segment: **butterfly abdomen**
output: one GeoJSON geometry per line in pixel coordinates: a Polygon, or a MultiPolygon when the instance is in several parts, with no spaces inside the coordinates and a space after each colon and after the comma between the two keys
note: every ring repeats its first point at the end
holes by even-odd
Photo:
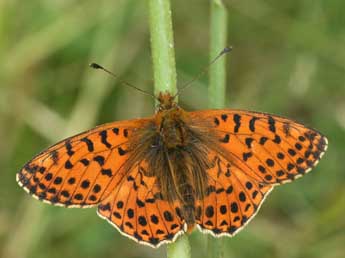
{"type": "Polygon", "coordinates": [[[157,134],[153,140],[157,149],[151,157],[151,159],[156,161],[155,166],[156,176],[161,189],[163,198],[167,199],[172,203],[176,201],[180,202],[181,211],[181,215],[190,229],[194,227],[195,223],[195,209],[197,200],[201,199],[206,188],[206,184],[207,180],[205,163],[207,159],[207,152],[200,146],[200,142],[194,134],[196,134],[188,127],[189,119],[188,113],[176,106],[170,109],[158,112],[155,117],[157,134]],[[159,143],[157,145],[157,138],[159,143]]]}

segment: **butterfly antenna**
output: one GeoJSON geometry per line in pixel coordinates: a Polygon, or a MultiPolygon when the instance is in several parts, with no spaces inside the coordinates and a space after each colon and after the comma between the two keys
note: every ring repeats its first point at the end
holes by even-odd
{"type": "Polygon", "coordinates": [[[174,98],[180,94],[183,91],[187,88],[191,86],[193,83],[193,82],[197,81],[200,77],[204,76],[204,74],[208,72],[209,68],[220,58],[225,54],[231,52],[232,48],[230,45],[229,47],[225,47],[208,65],[196,76],[181,87],[178,91],[174,96],[174,98]]]}
{"type": "MultiPolygon", "coordinates": [[[[152,94],[141,89],[123,80],[119,80],[120,83],[132,88],[146,95],[150,96],[155,99],[157,98],[152,94]]],[[[96,63],[91,63],[90,66],[91,68],[96,69],[100,69],[107,73],[113,77],[118,79],[119,77],[107,69],[100,65],[96,63]]]]}

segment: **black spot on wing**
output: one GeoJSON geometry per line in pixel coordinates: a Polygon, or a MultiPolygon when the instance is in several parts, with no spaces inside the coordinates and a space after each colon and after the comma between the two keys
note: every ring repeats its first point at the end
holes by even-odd
{"type": "Polygon", "coordinates": [[[115,135],[119,135],[119,128],[113,128],[112,130],[115,135]]]}
{"type": "Polygon", "coordinates": [[[85,158],[83,159],[80,160],[80,161],[84,166],[88,166],[89,164],[89,160],[85,158]]]}
{"type": "Polygon", "coordinates": [[[112,146],[107,140],[107,131],[105,130],[102,131],[98,134],[101,136],[101,140],[102,144],[104,144],[107,148],[111,148],[112,146]]]}
{"type": "Polygon", "coordinates": [[[223,139],[220,139],[220,141],[224,143],[228,143],[230,139],[230,135],[228,134],[226,134],[223,139]]]}
{"type": "Polygon", "coordinates": [[[126,154],[127,152],[127,151],[123,149],[120,147],[119,146],[118,151],[119,155],[122,156],[126,154]]]}
{"type": "Polygon", "coordinates": [[[235,123],[234,132],[237,133],[241,125],[241,116],[238,114],[234,114],[233,119],[233,120],[235,123]]]}
{"type": "Polygon", "coordinates": [[[277,158],[281,160],[282,160],[286,157],[285,156],[282,152],[278,152],[277,154],[277,158]]]}
{"type": "Polygon", "coordinates": [[[57,151],[58,150],[52,150],[49,154],[50,159],[52,160],[54,165],[56,165],[59,157],[59,155],[57,151]]]}
{"type": "Polygon", "coordinates": [[[92,141],[86,137],[85,137],[80,140],[85,143],[86,143],[89,153],[90,152],[94,151],[94,146],[92,141]]]}
{"type": "Polygon", "coordinates": [[[65,167],[66,169],[70,169],[74,167],[73,166],[71,162],[69,161],[71,160],[67,160],[65,163],[65,167]]]}
{"type": "Polygon", "coordinates": [[[216,117],[214,120],[215,125],[218,126],[219,126],[220,122],[218,118],[216,117]]]}
{"type": "Polygon", "coordinates": [[[243,153],[243,160],[246,161],[251,157],[253,156],[253,153],[251,152],[245,152],[247,153],[243,153]]]}
{"type": "Polygon", "coordinates": [[[105,160],[103,156],[99,155],[97,156],[95,156],[93,160],[97,162],[100,166],[103,166],[105,162],[105,160]]]}
{"type": "Polygon", "coordinates": [[[226,114],[222,114],[221,117],[221,118],[225,123],[228,117],[226,114]]]}
{"type": "Polygon", "coordinates": [[[258,121],[258,118],[256,117],[252,117],[252,118],[249,122],[249,128],[251,132],[255,132],[255,123],[257,119],[258,121]]]}
{"type": "Polygon", "coordinates": [[[68,141],[65,141],[65,146],[67,153],[68,156],[72,156],[75,152],[74,153],[73,148],[71,144],[70,140],[66,140],[68,141]]]}
{"type": "Polygon", "coordinates": [[[251,146],[254,139],[249,137],[248,136],[245,140],[245,142],[248,148],[249,148],[253,147],[251,146]]]}
{"type": "Polygon", "coordinates": [[[101,186],[99,184],[95,184],[93,187],[92,191],[95,193],[97,193],[101,191],[101,186]]]}
{"type": "Polygon", "coordinates": [[[127,138],[128,136],[128,130],[126,129],[124,129],[123,132],[124,137],[127,138]]]}
{"type": "Polygon", "coordinates": [[[110,169],[101,169],[101,174],[104,175],[109,176],[107,177],[112,177],[112,170],[110,169]]]}
{"type": "Polygon", "coordinates": [[[264,136],[260,138],[259,143],[262,145],[264,145],[268,139],[268,138],[264,136]]]}
{"type": "Polygon", "coordinates": [[[266,163],[269,167],[273,167],[275,163],[274,164],[274,160],[270,159],[269,157],[266,161],[266,163]]]}
{"type": "Polygon", "coordinates": [[[278,143],[276,144],[280,144],[281,143],[281,139],[279,135],[275,135],[275,139],[274,137],[273,142],[278,143]]]}
{"type": "Polygon", "coordinates": [[[271,116],[268,117],[269,130],[274,133],[276,132],[275,121],[275,119],[271,116]]]}
{"type": "Polygon", "coordinates": [[[63,180],[62,177],[56,177],[53,183],[56,185],[60,185],[61,184],[63,180]]]}

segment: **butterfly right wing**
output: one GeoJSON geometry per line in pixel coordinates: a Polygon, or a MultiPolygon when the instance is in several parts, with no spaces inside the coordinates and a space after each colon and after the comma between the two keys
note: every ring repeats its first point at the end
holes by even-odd
{"type": "Polygon", "coordinates": [[[134,131],[145,126],[150,123],[151,119],[139,119],[135,120],[116,122],[105,124],[88,131],[66,139],[56,144],[39,154],[26,164],[17,174],[17,181],[25,190],[35,198],[51,204],[72,207],[82,207],[95,205],[108,196],[124,176],[121,172],[122,167],[128,159],[129,155],[127,151],[129,140],[134,131]]]}
{"type": "Polygon", "coordinates": [[[208,124],[212,133],[216,136],[217,145],[221,147],[226,153],[227,159],[231,161],[232,165],[236,165],[240,170],[245,171],[247,175],[260,182],[275,185],[290,182],[309,172],[314,167],[315,167],[327,149],[327,138],[315,130],[307,127],[301,124],[286,118],[265,113],[237,110],[228,110],[211,110],[192,112],[192,116],[208,124]]]}

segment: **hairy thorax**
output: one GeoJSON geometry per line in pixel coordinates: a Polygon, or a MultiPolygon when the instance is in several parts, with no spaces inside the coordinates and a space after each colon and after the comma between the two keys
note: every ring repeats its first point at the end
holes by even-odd
{"type": "Polygon", "coordinates": [[[187,122],[188,118],[188,114],[183,110],[176,106],[171,109],[162,111],[156,114],[156,129],[160,136],[162,143],[167,149],[171,149],[179,147],[186,146],[188,142],[188,135],[186,127],[187,122]]]}

